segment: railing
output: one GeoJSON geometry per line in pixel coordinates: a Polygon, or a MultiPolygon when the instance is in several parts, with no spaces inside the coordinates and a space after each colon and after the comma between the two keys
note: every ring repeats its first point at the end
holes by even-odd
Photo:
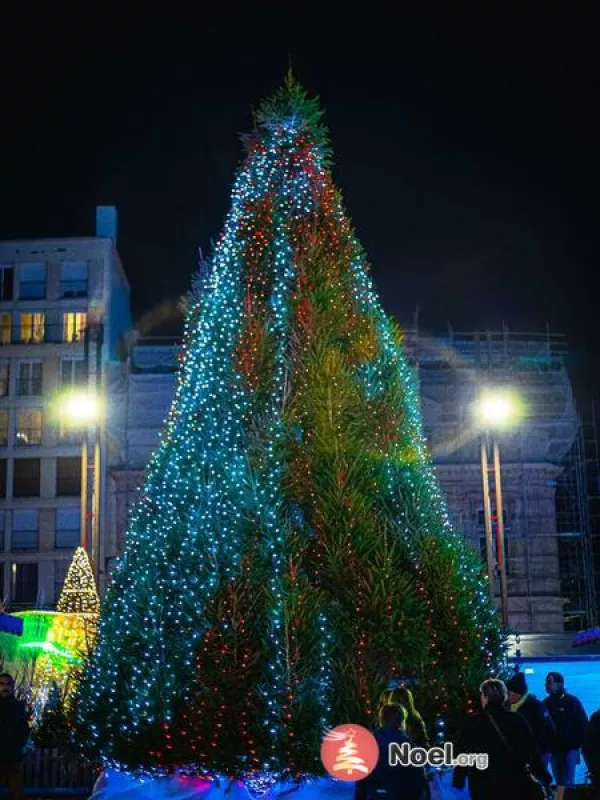
{"type": "Polygon", "coordinates": [[[88,292],[87,280],[66,280],[61,282],[61,297],[63,298],[86,297],[88,292]]]}
{"type": "MultiPolygon", "coordinates": [[[[93,766],[83,759],[63,752],[57,749],[38,749],[25,755],[23,762],[25,793],[30,796],[89,796],[97,776],[98,772],[93,766]]],[[[6,789],[0,788],[0,796],[6,795],[6,789]]]]}
{"type": "Polygon", "coordinates": [[[85,328],[74,330],[66,327],[62,324],[37,324],[29,326],[13,326],[10,330],[7,328],[0,329],[0,345],[28,344],[29,345],[51,343],[72,343],[83,342],[84,336],[85,328]]]}

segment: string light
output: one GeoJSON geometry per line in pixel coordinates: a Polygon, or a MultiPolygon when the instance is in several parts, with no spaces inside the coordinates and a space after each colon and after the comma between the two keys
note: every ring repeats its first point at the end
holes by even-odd
{"type": "Polygon", "coordinates": [[[246,141],[248,154],[234,181],[231,208],[213,256],[210,291],[195,295],[188,312],[175,397],[139,501],[131,515],[125,550],[115,570],[95,652],[81,689],[79,720],[88,747],[115,768],[159,774],[175,767],[204,775],[222,771],[263,787],[282,777],[296,779],[319,770],[318,749],[322,728],[338,721],[370,722],[379,695],[399,663],[430,674],[428,703],[438,703],[446,690],[453,700],[500,663],[501,637],[478,558],[453,529],[433,471],[422,430],[417,385],[402,352],[401,337],[383,311],[370,278],[367,263],[331,178],[329,145],[318,105],[292,80],[258,111],[254,135],[246,141]],[[227,720],[235,715],[237,738],[227,720]],[[265,574],[260,586],[251,575],[265,574]]]}

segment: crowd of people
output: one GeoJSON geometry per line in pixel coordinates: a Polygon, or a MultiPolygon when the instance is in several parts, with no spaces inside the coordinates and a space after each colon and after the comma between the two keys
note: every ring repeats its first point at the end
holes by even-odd
{"type": "MultiPolygon", "coordinates": [[[[485,680],[480,689],[481,711],[467,718],[454,752],[487,754],[487,768],[458,766],[454,768],[452,785],[459,790],[467,787],[472,800],[518,800],[543,796],[552,783],[565,787],[574,786],[576,768],[583,754],[591,782],[588,797],[600,797],[600,710],[596,711],[589,720],[578,698],[566,691],[563,676],[557,672],[549,672],[546,678],[546,697],[542,702],[529,692],[525,675],[518,671],[506,683],[498,679],[485,680]]],[[[416,708],[412,692],[407,686],[401,686],[384,692],[381,698],[376,736],[380,751],[379,762],[371,775],[356,784],[355,800],[426,800],[431,797],[431,774],[425,767],[390,765],[388,759],[389,745],[408,743],[415,747],[429,748],[431,743],[424,720],[416,708]]],[[[29,736],[29,726],[25,704],[14,697],[14,680],[7,674],[0,674],[0,781],[7,786],[9,800],[23,800],[23,751],[29,736]]],[[[568,791],[562,796],[568,800],[568,791]]]]}
{"type": "MultiPolygon", "coordinates": [[[[457,789],[467,789],[472,800],[515,800],[551,797],[551,786],[566,787],[560,792],[564,800],[581,796],[600,798],[600,709],[589,720],[578,698],[566,691],[563,676],[557,672],[549,672],[546,678],[546,698],[542,701],[529,692],[525,675],[518,670],[508,681],[488,679],[480,687],[481,711],[467,718],[454,750],[455,754],[486,754],[488,767],[481,769],[479,765],[454,767],[451,785],[457,789]],[[575,788],[575,771],[583,755],[591,783],[584,788],[575,788]]],[[[384,692],[381,700],[378,729],[375,733],[380,749],[379,763],[371,775],[356,784],[355,800],[426,800],[432,796],[433,773],[427,767],[388,765],[389,744],[409,742],[416,747],[429,747],[429,740],[423,719],[416,709],[411,689],[402,687],[384,692]]]]}

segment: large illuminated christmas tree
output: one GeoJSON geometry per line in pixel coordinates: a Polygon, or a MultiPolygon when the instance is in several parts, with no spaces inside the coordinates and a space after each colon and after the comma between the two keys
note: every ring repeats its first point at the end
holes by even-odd
{"type": "Polygon", "coordinates": [[[501,637],[478,555],[452,530],[423,439],[416,385],[402,350],[402,336],[380,307],[363,252],[331,178],[329,142],[318,105],[292,79],[259,109],[232,192],[232,205],[213,257],[210,289],[195,297],[189,309],[177,389],[160,445],[149,466],[142,496],[131,518],[126,546],[105,605],[98,645],[80,691],[79,722],[86,744],[109,764],[151,771],[183,766],[202,772],[253,777],[266,773],[295,776],[320,771],[319,746],[324,726],[347,722],[372,724],[381,692],[394,677],[409,675],[419,679],[418,701],[426,713],[456,714],[501,657],[501,637]]]}

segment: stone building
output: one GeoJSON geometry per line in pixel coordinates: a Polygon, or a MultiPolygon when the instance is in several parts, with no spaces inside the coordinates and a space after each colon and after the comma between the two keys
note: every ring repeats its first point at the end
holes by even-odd
{"type": "MultiPolygon", "coordinates": [[[[568,628],[582,628],[596,621],[589,533],[585,519],[579,447],[580,426],[565,365],[566,345],[562,336],[549,334],[517,334],[506,331],[453,334],[438,339],[413,331],[406,334],[406,350],[418,373],[425,431],[454,523],[485,556],[482,474],[480,447],[481,435],[472,410],[482,386],[512,386],[523,399],[524,413],[517,427],[498,436],[503,486],[510,626],[521,633],[556,633],[568,628]]],[[[107,552],[119,551],[125,536],[127,512],[143,479],[143,472],[172,399],[178,344],[174,341],[151,339],[141,340],[130,352],[128,368],[125,459],[109,472],[109,520],[107,552]]]]}

